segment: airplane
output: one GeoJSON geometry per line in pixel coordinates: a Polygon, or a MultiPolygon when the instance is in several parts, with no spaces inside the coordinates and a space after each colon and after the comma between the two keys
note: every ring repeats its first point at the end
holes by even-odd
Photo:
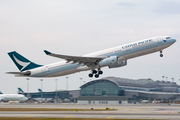
{"type": "Polygon", "coordinates": [[[25,101],[29,99],[23,95],[17,94],[2,94],[4,93],[0,94],[0,101],[25,101]]]}
{"type": "Polygon", "coordinates": [[[83,71],[92,70],[88,77],[93,77],[93,75],[97,78],[104,72],[100,69],[104,67],[115,68],[122,67],[126,65],[127,65],[127,60],[130,59],[141,56],[149,54],[156,52],[160,52],[160,57],[163,57],[162,50],[170,46],[174,43],[176,42],[176,40],[169,36],[161,36],[159,37],[154,37],[127,44],[108,49],[81,56],[76,56],[64,55],[52,53],[46,50],[44,50],[45,54],[49,56],[60,58],[65,60],[59,62],[46,65],[40,65],[30,61],[16,52],[17,51],[9,52],[8,54],[20,71],[21,72],[7,72],[7,74],[15,74],[16,77],[53,77],[62,76],[66,75],[83,71]]]}

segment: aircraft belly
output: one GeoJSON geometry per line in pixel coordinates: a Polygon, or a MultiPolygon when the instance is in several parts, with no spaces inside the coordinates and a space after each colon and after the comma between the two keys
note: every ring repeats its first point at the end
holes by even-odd
{"type": "Polygon", "coordinates": [[[53,73],[46,76],[47,77],[52,77],[61,76],[69,74],[72,74],[77,72],[84,71],[83,69],[77,69],[82,67],[82,65],[75,64],[72,64],[67,66],[61,68],[61,67],[56,70],[57,71],[51,72],[53,73]]]}
{"type": "Polygon", "coordinates": [[[76,71],[76,69],[70,69],[72,70],[68,70],[60,72],[53,74],[48,75],[45,77],[53,77],[62,76],[75,73],[76,71]]]}
{"type": "Polygon", "coordinates": [[[80,67],[82,65],[78,65],[77,63],[75,64],[69,64],[61,66],[54,68],[50,68],[46,71],[42,71],[35,74],[31,75],[31,77],[52,77],[61,76],[74,73],[76,72],[76,68],[80,67]]]}
{"type": "Polygon", "coordinates": [[[80,67],[68,70],[60,72],[55,74],[49,75],[46,77],[50,77],[61,76],[71,74],[83,71],[90,70],[90,68],[86,66],[80,66],[80,67]]]}

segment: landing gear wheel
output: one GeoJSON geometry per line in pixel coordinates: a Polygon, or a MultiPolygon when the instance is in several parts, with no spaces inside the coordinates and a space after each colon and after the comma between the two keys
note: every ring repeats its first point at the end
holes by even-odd
{"type": "Polygon", "coordinates": [[[99,76],[99,74],[95,74],[95,77],[98,78],[99,76]]]}
{"type": "Polygon", "coordinates": [[[95,74],[98,72],[95,70],[93,70],[92,73],[95,74]]]}
{"type": "Polygon", "coordinates": [[[102,74],[103,74],[103,71],[100,71],[97,73],[102,74]]]}
{"type": "Polygon", "coordinates": [[[163,54],[160,54],[160,57],[163,57],[163,54]]]}
{"type": "Polygon", "coordinates": [[[90,72],[89,77],[93,77],[93,73],[92,75],[90,72]]]}

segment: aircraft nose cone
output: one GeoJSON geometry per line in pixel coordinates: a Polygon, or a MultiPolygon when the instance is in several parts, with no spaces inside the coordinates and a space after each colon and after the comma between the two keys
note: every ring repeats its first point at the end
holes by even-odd
{"type": "Polygon", "coordinates": [[[172,39],[173,43],[177,42],[176,41],[176,39],[172,39]]]}
{"type": "Polygon", "coordinates": [[[176,42],[176,39],[174,39],[170,40],[174,43],[176,42]]]}

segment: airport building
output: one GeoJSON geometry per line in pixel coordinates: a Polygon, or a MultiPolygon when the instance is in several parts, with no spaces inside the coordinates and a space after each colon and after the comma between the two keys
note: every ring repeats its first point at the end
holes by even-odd
{"type": "Polygon", "coordinates": [[[60,102],[77,102],[77,99],[80,95],[80,90],[61,90],[46,92],[44,92],[40,89],[37,90],[40,92],[34,92],[26,93],[20,88],[18,88],[18,94],[22,94],[29,98],[30,100],[39,101],[48,101],[55,102],[53,101],[60,102]]]}
{"type": "Polygon", "coordinates": [[[78,99],[78,103],[81,104],[85,103],[88,104],[95,104],[99,103],[100,105],[103,101],[103,103],[112,104],[124,104],[134,102],[141,102],[142,100],[155,101],[171,101],[180,99],[180,86],[175,83],[176,82],[172,82],[166,81],[168,82],[162,81],[154,81],[151,79],[139,79],[137,80],[124,78],[112,77],[107,77],[97,80],[91,81],[81,86],[80,95],[78,99]],[[109,102],[111,101],[115,101],[113,102],[109,102]],[[99,102],[96,101],[100,100],[99,101],[99,102]]]}
{"type": "Polygon", "coordinates": [[[158,101],[164,101],[169,102],[180,101],[180,86],[175,83],[176,82],[162,81],[155,81],[151,79],[137,79],[139,80],[125,78],[113,77],[107,77],[100,79],[91,81],[84,84],[84,85],[80,86],[80,90],[68,90],[70,91],[65,90],[48,92],[44,92],[39,89],[39,92],[31,93],[24,93],[20,88],[18,93],[23,94],[29,98],[34,99],[42,98],[42,97],[47,99],[48,98],[53,100],[51,101],[66,102],[74,102],[80,104],[107,104],[111,105],[124,104],[131,103],[140,102],[143,100],[145,100],[149,102],[158,101]]]}

